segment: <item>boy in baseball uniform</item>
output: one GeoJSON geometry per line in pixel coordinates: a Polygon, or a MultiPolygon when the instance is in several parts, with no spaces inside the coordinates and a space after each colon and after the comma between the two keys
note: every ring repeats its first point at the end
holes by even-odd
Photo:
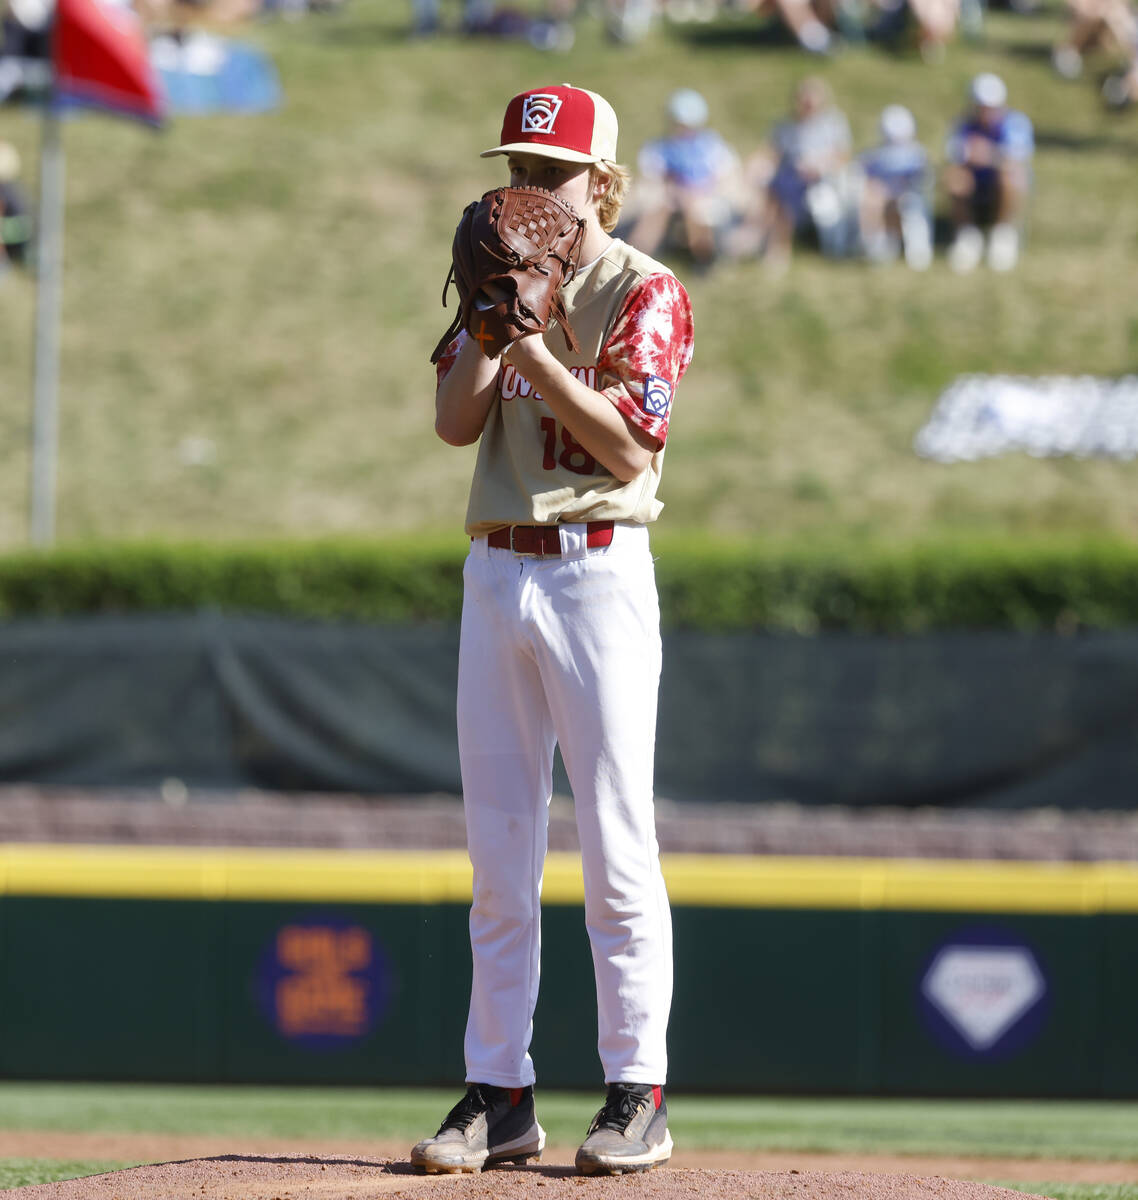
{"type": "Polygon", "coordinates": [[[629,179],[616,160],[617,119],[607,100],[592,92],[562,84],[520,93],[507,105],[500,142],[482,156],[506,156],[511,186],[544,187],[570,203],[586,223],[579,269],[561,292],[581,349],[571,352],[558,329],[523,337],[493,359],[462,331],[437,363],[436,432],[449,445],[479,445],[466,522],[472,545],[465,565],[457,705],[458,734],[473,890],[470,924],[473,976],[465,1045],[467,1091],[433,1136],[413,1147],[411,1162],[427,1172],[461,1172],[539,1156],[546,1140],[535,1113],[530,1041],[539,980],[541,891],[555,744],[560,746],[572,790],[582,854],[586,920],[596,979],[599,1054],[608,1094],[576,1155],[576,1167],[585,1174],[646,1170],[670,1159],[666,1103],[666,1031],[672,991],[671,921],[653,822],[653,763],[660,657],[659,610],[647,529],[663,507],[656,497],[676,388],[692,357],[693,330],[689,296],[670,270],[611,235],[629,179]]]}

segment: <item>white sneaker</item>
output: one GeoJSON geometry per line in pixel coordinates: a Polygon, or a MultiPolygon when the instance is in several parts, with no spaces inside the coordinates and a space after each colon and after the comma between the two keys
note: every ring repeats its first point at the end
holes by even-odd
{"type": "Polygon", "coordinates": [[[948,253],[949,265],[954,272],[963,274],[974,270],[980,263],[983,256],[984,246],[983,235],[978,227],[971,225],[965,225],[959,229],[948,253]]]}
{"type": "Polygon", "coordinates": [[[585,1140],[576,1153],[575,1167],[582,1175],[616,1175],[646,1171],[667,1163],[672,1155],[673,1144],[667,1125],[667,1108],[662,1087],[622,1083],[609,1084],[605,1103],[592,1122],[585,1140]]]}
{"type": "Polygon", "coordinates": [[[1019,237],[1017,229],[1009,223],[1000,223],[993,227],[989,236],[988,251],[988,265],[993,271],[1004,272],[1012,270],[1018,261],[1019,247],[1019,237]]]}
{"type": "Polygon", "coordinates": [[[470,1084],[464,1097],[447,1115],[437,1134],[416,1144],[411,1150],[411,1166],[426,1174],[478,1173],[485,1167],[508,1161],[519,1164],[540,1157],[545,1145],[545,1132],[536,1121],[532,1087],[507,1089],[483,1084],[470,1084]]]}
{"type": "Polygon", "coordinates": [[[832,40],[829,30],[817,19],[809,19],[803,26],[798,36],[799,41],[803,49],[812,54],[825,55],[830,51],[832,40]]]}
{"type": "Polygon", "coordinates": [[[1102,85],[1101,93],[1103,101],[1107,106],[1113,109],[1122,109],[1133,103],[1134,99],[1128,76],[1115,74],[1107,77],[1102,85]]]}
{"type": "Polygon", "coordinates": [[[1072,80],[1079,78],[1083,69],[1082,55],[1073,46],[1056,46],[1052,52],[1052,64],[1057,74],[1065,79],[1072,80]]]}

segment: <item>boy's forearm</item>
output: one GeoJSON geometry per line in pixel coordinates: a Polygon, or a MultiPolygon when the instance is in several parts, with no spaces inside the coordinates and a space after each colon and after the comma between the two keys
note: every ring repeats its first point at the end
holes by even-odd
{"type": "Polygon", "coordinates": [[[464,345],[450,370],[439,384],[436,393],[436,434],[448,444],[459,446],[472,444],[480,437],[496,393],[496,382],[500,367],[499,360],[486,358],[475,343],[468,341],[464,345]]]}
{"type": "Polygon", "coordinates": [[[507,350],[505,355],[540,394],[557,419],[580,445],[621,482],[631,482],[646,468],[656,448],[654,441],[646,434],[630,425],[616,407],[604,396],[577,379],[549,353],[523,344],[532,340],[527,338],[507,350]]]}

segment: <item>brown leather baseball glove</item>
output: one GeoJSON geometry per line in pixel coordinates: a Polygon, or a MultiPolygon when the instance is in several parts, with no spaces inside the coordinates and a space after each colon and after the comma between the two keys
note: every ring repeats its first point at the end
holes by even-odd
{"type": "Polygon", "coordinates": [[[570,350],[581,349],[569,324],[559,288],[576,274],[586,224],[570,205],[546,189],[533,187],[498,187],[467,206],[457,227],[452,248],[452,265],[442,291],[444,308],[452,280],[459,294],[460,310],[436,347],[430,361],[437,362],[460,328],[465,328],[487,357],[494,358],[523,335],[546,331],[553,320],[560,325],[570,350]]]}

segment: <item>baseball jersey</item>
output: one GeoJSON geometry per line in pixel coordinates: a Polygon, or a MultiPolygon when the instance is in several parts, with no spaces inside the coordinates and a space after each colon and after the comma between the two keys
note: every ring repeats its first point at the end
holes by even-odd
{"type": "MultiPolygon", "coordinates": [[[[477,537],[509,524],[547,524],[604,520],[651,523],[664,505],[656,498],[675,389],[691,360],[694,342],[691,309],[686,291],[668,268],[616,238],[599,258],[583,267],[561,291],[571,324],[582,348],[578,353],[568,350],[560,328],[554,326],[543,336],[550,351],[576,378],[608,398],[624,417],[654,438],[657,447],[646,469],[627,484],[614,476],[579,444],[512,364],[502,363],[496,391],[480,440],[466,518],[466,532],[477,537]]],[[[451,344],[437,366],[440,381],[450,369],[466,337],[464,332],[451,344]]]]}

